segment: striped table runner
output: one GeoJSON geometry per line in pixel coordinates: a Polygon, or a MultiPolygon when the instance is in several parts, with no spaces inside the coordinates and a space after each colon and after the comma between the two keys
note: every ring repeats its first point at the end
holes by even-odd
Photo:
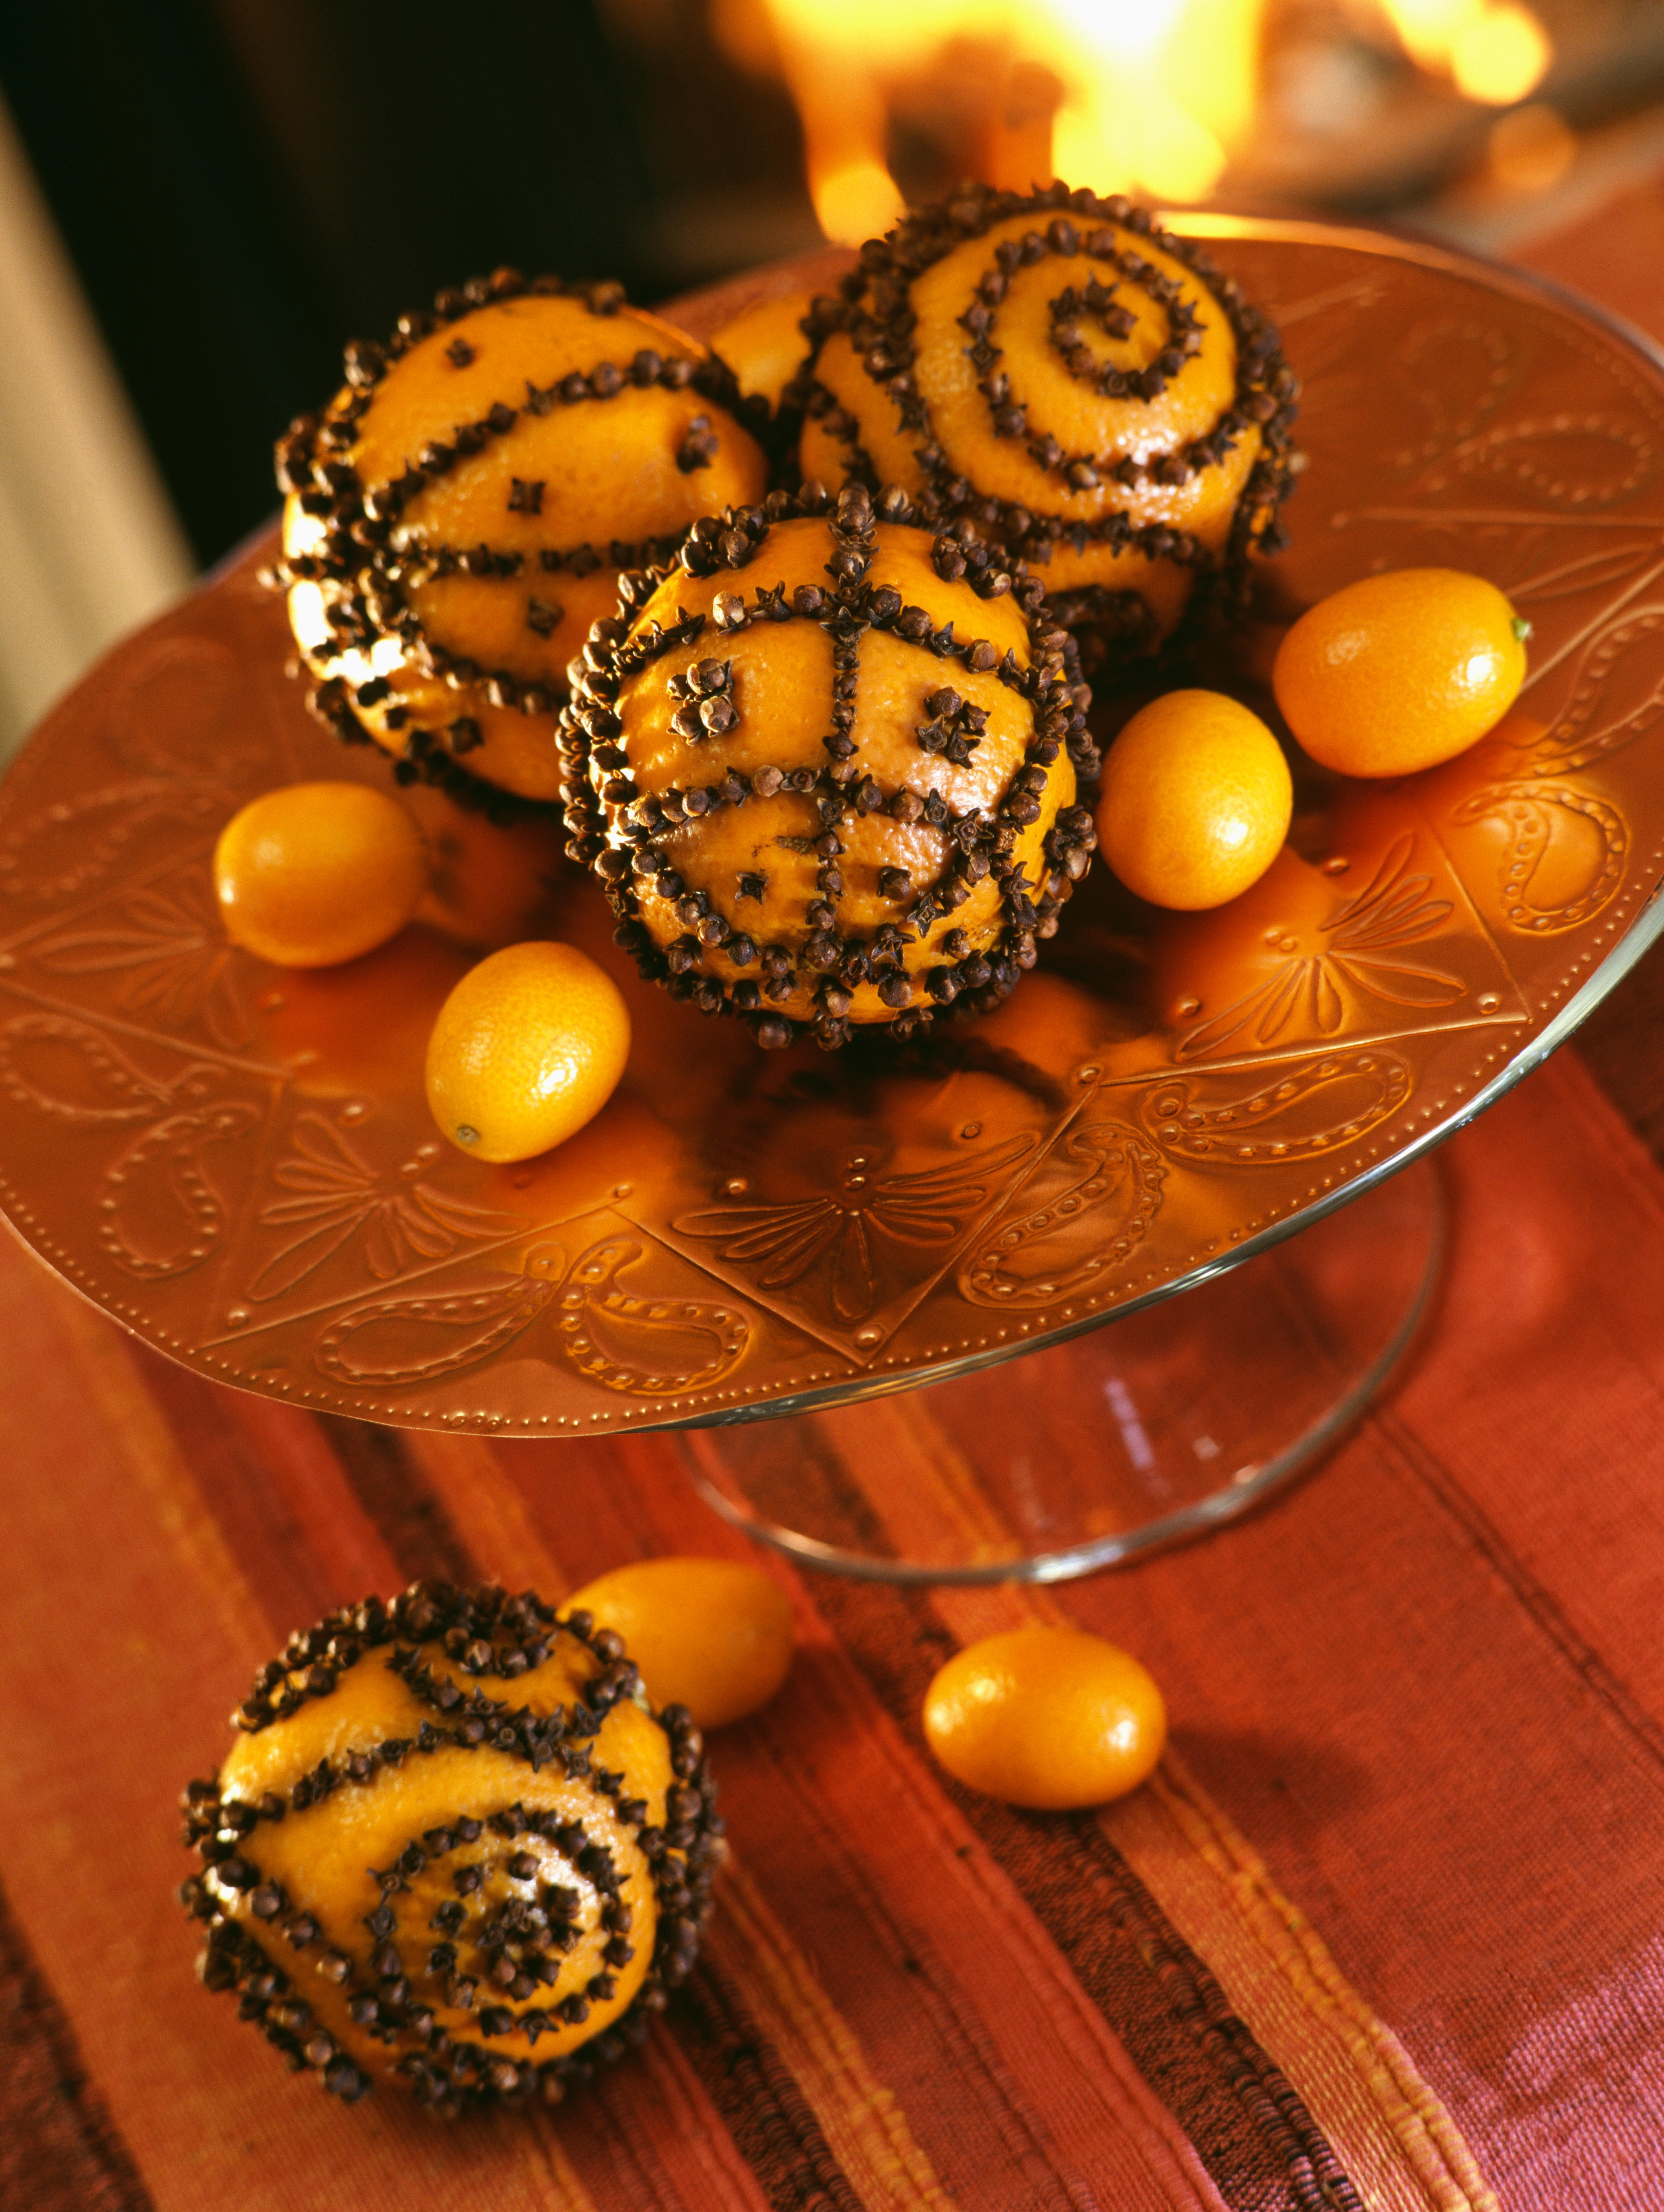
{"type": "MultiPolygon", "coordinates": [[[[777,1571],[798,1607],[801,1646],[786,1691],[713,1745],[734,1848],[701,1965],[640,2057],[561,2112],[445,2126],[384,2094],[348,2110],[293,2076],[195,1982],[174,1796],[221,1753],[229,1705],[287,1632],[343,1600],[434,1575],[562,1591],[635,1556],[745,1549],[696,1499],[689,1471],[743,1450],[858,1527],[980,1527],[976,1475],[929,1392],[778,1426],[544,1444],[390,1432],[219,1389],[129,1340],[9,1243],[0,1250],[6,1632],[0,1668],[0,2203],[48,2212],[137,2206],[667,2212],[769,2208],[1622,2208],[1664,2203],[1659,2007],[1664,1963],[1664,1181],[1577,1061],[1565,1055],[1451,1146],[1457,1246],[1439,1323],[1414,1375],[1323,1470],[1249,1525],[1138,1570],[1060,1590],[903,1593],[777,1571]],[[917,1722],[924,1683],[957,1644],[1030,1619],[1078,1621],[1138,1650],[1168,1690],[1175,1748],[1150,1787],[1102,1814],[1028,1815],[961,1791],[929,1761],[917,1722]]],[[[1022,1365],[1009,1370],[1009,1420],[1023,1421],[1022,1365]]]]}

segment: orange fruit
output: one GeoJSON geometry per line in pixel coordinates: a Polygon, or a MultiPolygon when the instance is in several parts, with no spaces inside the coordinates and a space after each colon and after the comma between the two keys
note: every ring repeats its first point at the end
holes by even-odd
{"type": "Polygon", "coordinates": [[[938,1671],[926,1692],[922,1720],[931,1750],[949,1772],[975,1790],[1015,1804],[1042,1809],[1065,1809],[1101,1803],[1131,1791],[1153,1771],[1165,1744],[1167,1727],[1164,1703],[1154,1680],[1135,1658],[1100,1638],[1072,1628],[1035,1626],[991,1637],[964,1649],[938,1671]]]}
{"type": "Polygon", "coordinates": [[[780,407],[785,389],[806,359],[811,345],[801,327],[814,302],[815,290],[811,286],[780,297],[756,300],[711,335],[711,350],[732,368],[743,394],[761,394],[774,410],[780,407]]]}
{"type": "Polygon", "coordinates": [[[428,887],[429,863],[425,840],[405,809],[391,794],[346,781],[295,784],[265,793],[243,807],[227,824],[216,843],[212,870],[223,925],[232,940],[276,965],[300,968],[331,967],[355,958],[389,941],[410,919],[428,887]]]}
{"type": "Polygon", "coordinates": [[[1141,897],[1163,907],[1193,910],[1224,905],[1258,879],[1282,847],[1291,816],[1293,784],[1277,738],[1254,714],[1223,694],[1197,690],[1175,691],[1157,699],[1131,718],[1114,741],[1105,764],[1096,821],[1102,852],[1117,877],[1141,897]]]}
{"type": "Polygon", "coordinates": [[[640,1561],[605,1573],[575,1594],[562,1610],[581,1607],[621,1634],[655,1705],[685,1705],[701,1729],[718,1727],[756,1711],[779,1690],[792,1661],[794,1632],[792,1607],[780,1585],[760,1569],[744,1563],[714,1559],[676,1557],[640,1561]]]}
{"type": "MultiPolygon", "coordinates": [[[[1015,592],[981,599],[963,578],[946,581],[932,565],[930,533],[909,524],[877,523],[868,589],[890,592],[933,624],[983,645],[975,669],[956,662],[950,686],[916,642],[876,625],[850,646],[855,715],[846,738],[822,732],[835,671],[833,639],[819,621],[758,622],[724,635],[716,612],[746,579],[727,565],[691,578],[679,567],[631,615],[630,638],[593,643],[608,666],[577,679],[578,724],[603,714],[615,737],[586,760],[604,842],[594,864],[611,884],[634,881],[629,915],[667,957],[668,981],[709,1008],[726,1002],[747,1015],[759,1042],[789,1044],[792,1023],[813,1028],[829,1049],[847,1040],[850,1025],[915,1021],[932,1001],[986,988],[971,979],[1000,948],[1008,894],[997,872],[975,878],[952,871],[953,842],[933,817],[944,805],[962,827],[1005,811],[1016,839],[1008,856],[1036,887],[1071,881],[1051,860],[1057,815],[1076,799],[1075,768],[1066,752],[1046,763],[1034,747],[1048,714],[1002,681],[998,665],[1045,672],[1046,700],[1071,701],[1063,649],[1038,642],[1015,592]],[[745,804],[678,805],[654,833],[660,873],[633,874],[641,805],[717,774],[701,721],[710,706],[724,773],[753,780],[745,804]],[[866,797],[840,822],[836,883],[829,873],[820,800],[786,782],[824,769],[828,742],[854,745],[866,797]],[[629,641],[702,619],[703,635],[672,652],[641,652],[629,641]],[[836,899],[836,928],[865,951],[843,979],[816,960],[839,962],[823,877],[836,899]],[[972,749],[944,736],[963,709],[981,733],[972,749]],[[705,683],[724,686],[694,708],[705,683]],[[902,924],[896,944],[873,951],[902,924]]],[[[756,553],[758,588],[820,596],[839,539],[825,517],[796,514],[774,522],[756,553]]],[[[845,512],[872,513],[863,490],[845,512]]]]}
{"type": "Polygon", "coordinates": [[[607,1101],[623,1072],[630,1045],[630,1018],[616,984],[586,955],[568,945],[535,941],[505,947],[478,963],[456,984],[439,1012],[427,1048],[426,1083],[428,1105],[442,1133],[477,1158],[499,1164],[528,1158],[566,1139],[587,1122],[607,1101]]]}
{"type": "Polygon", "coordinates": [[[1500,590],[1482,578],[1447,568],[1393,571],[1360,580],[1320,601],[1295,623],[1278,649],[1272,678],[1278,705],[1296,738],[1315,760],[1341,773],[1361,777],[1394,776],[1430,767],[1457,755],[1493,727],[1515,702],[1526,672],[1525,641],[1531,632],[1500,590]]]}

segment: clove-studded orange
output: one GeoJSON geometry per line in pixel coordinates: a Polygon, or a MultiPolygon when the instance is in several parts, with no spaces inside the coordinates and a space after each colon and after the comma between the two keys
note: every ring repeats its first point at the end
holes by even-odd
{"type": "Polygon", "coordinates": [[[614,604],[619,568],[668,554],[701,513],[762,495],[768,468],[732,374],[696,341],[663,319],[625,305],[617,285],[573,286],[505,272],[438,297],[433,313],[405,315],[388,344],[355,343],[346,353],[347,383],[321,413],[300,418],[277,446],[278,480],[287,496],[282,565],[293,630],[319,684],[313,706],[347,739],[369,736],[400,758],[402,773],[475,795],[474,779],[534,800],[553,800],[560,776],[550,738],[568,663],[594,619],[614,604]]]}
{"type": "Polygon", "coordinates": [[[1081,628],[1095,651],[1125,659],[1170,631],[1201,583],[1205,595],[1240,592],[1249,553],[1280,544],[1278,510],[1288,490],[1295,383],[1270,324],[1193,241],[1171,234],[1127,200],[1055,185],[1024,195],[966,184],[862,249],[860,266],[835,296],[817,301],[807,322],[814,350],[787,398],[807,410],[799,452],[805,477],[900,483],[938,521],[963,515],[1042,574],[1056,618],[1081,628]]]}
{"type": "Polygon", "coordinates": [[[807,1033],[832,1048],[864,1024],[911,1036],[946,1008],[991,1009],[1015,987],[1087,866],[1096,836],[1076,784],[1098,769],[1072,637],[1050,623],[1038,585],[1006,569],[968,525],[937,536],[915,526],[907,495],[848,484],[832,507],[818,486],[701,520],[673,568],[624,575],[617,614],[595,625],[562,727],[573,855],[598,867],[642,971],[705,1012],[735,1008],[768,1048],[807,1033]]]}
{"type": "Polygon", "coordinates": [[[441,2112],[494,2102],[557,2101],[599,2063],[622,2057],[691,1965],[723,1845],[699,1732],[684,1708],[651,1709],[620,1637],[580,1607],[559,1616],[530,1592],[416,1583],[389,1605],[373,1596],[291,1638],[233,1717],[239,1737],[218,1772],[185,1791],[185,1838],[202,1863],[179,1894],[207,1938],[198,1965],[208,1988],[239,1994],[241,2011],[287,2058],[349,2101],[381,2081],[401,2083],[441,2112]]]}

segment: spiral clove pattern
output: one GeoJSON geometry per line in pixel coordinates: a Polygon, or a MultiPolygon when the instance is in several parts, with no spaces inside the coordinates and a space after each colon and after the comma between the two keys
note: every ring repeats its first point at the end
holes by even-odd
{"type": "Polygon", "coordinates": [[[1055,616],[1091,638],[1093,654],[1123,659],[1160,641],[1195,599],[1240,592],[1249,553],[1280,545],[1278,510],[1291,483],[1291,433],[1297,387],[1270,323],[1193,241],[1174,237],[1128,201],[1056,185],[1025,196],[967,184],[868,245],[839,295],[817,301],[805,325],[814,349],[788,397],[806,412],[799,452],[804,475],[831,483],[898,483],[935,520],[968,517],[1011,559],[1035,565],[1055,616]]]}
{"type": "Polygon", "coordinates": [[[240,1737],[218,1773],[185,1791],[185,1839],[202,1861],[180,1897],[206,1932],[198,1970],[297,2067],[349,2101],[390,2079],[446,2114],[491,2101],[557,2100],[635,2041],[692,1963],[723,1843],[699,1733],[683,1708],[653,1713],[619,1638],[580,1609],[560,1618],[531,1594],[417,1583],[389,1606],[373,1597],[291,1638],[233,1717],[240,1737]]]}

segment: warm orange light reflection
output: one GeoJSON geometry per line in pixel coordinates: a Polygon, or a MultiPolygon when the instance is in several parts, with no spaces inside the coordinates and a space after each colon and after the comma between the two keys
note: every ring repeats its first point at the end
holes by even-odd
{"type": "Polygon", "coordinates": [[[883,236],[905,213],[905,204],[896,184],[882,161],[865,155],[851,162],[823,167],[817,174],[811,174],[811,191],[817,217],[829,240],[853,245],[869,238],[883,236]]]}
{"type": "Polygon", "coordinates": [[[1387,13],[1410,57],[1430,71],[1448,73],[1464,96],[1485,104],[1507,106],[1523,99],[1540,82],[1552,57],[1552,46],[1535,14],[1518,0],[1382,0],[1387,13]]]}
{"type": "MultiPolygon", "coordinates": [[[[810,185],[817,216],[829,239],[852,245],[884,232],[902,211],[902,196],[888,165],[887,137],[892,113],[955,118],[974,166],[988,182],[1020,189],[1060,174],[1072,184],[1181,204],[1205,199],[1254,125],[1265,0],[712,0],[713,21],[728,49],[750,66],[773,67],[786,78],[803,118],[810,185]]],[[[1526,0],[1376,0],[1412,60],[1476,102],[1510,107],[1533,93],[1553,58],[1551,41],[1526,0]]]]}
{"type": "Polygon", "coordinates": [[[1489,8],[1465,28],[1454,46],[1451,59],[1452,74],[1458,89],[1473,100],[1507,106],[1522,99],[1541,82],[1552,57],[1552,46],[1540,24],[1528,9],[1510,4],[1489,8]]]}
{"type": "Polygon", "coordinates": [[[1490,127],[1487,143],[1488,167],[1496,182],[1512,192],[1536,192],[1548,190],[1564,176],[1576,160],[1577,143],[1575,133],[1552,106],[1535,102],[1502,117],[1490,127]]]}
{"type": "Polygon", "coordinates": [[[884,204],[885,88],[931,67],[935,58],[953,52],[984,80],[988,135],[999,143],[983,167],[1006,171],[996,181],[1026,185],[1062,173],[1072,184],[1193,203],[1211,191],[1254,112],[1261,0],[764,0],[781,62],[804,118],[811,195],[827,235],[849,244],[873,234],[884,204]],[[1057,99],[1049,149],[1044,145],[1046,114],[1033,95],[1035,84],[1052,86],[1057,99]]]}

